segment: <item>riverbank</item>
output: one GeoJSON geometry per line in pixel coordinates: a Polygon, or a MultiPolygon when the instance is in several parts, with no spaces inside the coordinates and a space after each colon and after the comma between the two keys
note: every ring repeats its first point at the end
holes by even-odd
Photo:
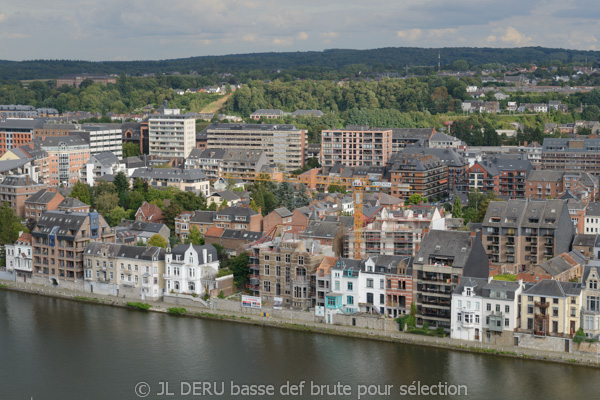
{"type": "MultiPolygon", "coordinates": [[[[364,328],[342,325],[333,325],[315,322],[297,321],[273,317],[227,311],[214,310],[207,308],[186,306],[186,313],[178,316],[235,322],[264,327],[269,327],[307,332],[375,340],[473,353],[568,364],[600,368],[598,356],[535,350],[518,347],[512,347],[470,342],[438,337],[416,335],[395,330],[385,330],[364,328]]],[[[109,296],[95,295],[91,298],[89,293],[38,285],[3,281],[0,285],[0,289],[17,291],[31,294],[87,303],[132,309],[127,304],[129,300],[109,296]]],[[[168,313],[168,309],[176,306],[162,301],[144,301],[152,306],[148,312],[168,313]]]]}

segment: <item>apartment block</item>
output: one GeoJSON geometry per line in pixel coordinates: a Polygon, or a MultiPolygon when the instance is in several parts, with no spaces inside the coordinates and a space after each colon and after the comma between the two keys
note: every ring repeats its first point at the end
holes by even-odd
{"type": "Polygon", "coordinates": [[[559,198],[569,191],[576,195],[586,203],[597,200],[599,188],[598,177],[587,172],[556,170],[533,170],[527,178],[526,187],[526,198],[538,199],[559,198]]]}
{"type": "Polygon", "coordinates": [[[148,117],[148,130],[149,154],[158,156],[163,158],[188,157],[192,150],[196,145],[196,136],[195,113],[181,114],[178,109],[164,109],[165,114],[154,114],[148,117]]]}
{"type": "Polygon", "coordinates": [[[71,135],[77,135],[82,137],[89,143],[91,155],[96,155],[103,152],[112,152],[119,160],[122,159],[122,148],[123,140],[122,138],[123,132],[121,128],[118,124],[116,126],[98,125],[83,125],[81,129],[82,130],[71,132],[71,135]]]}
{"type": "Polygon", "coordinates": [[[367,126],[348,126],[346,130],[323,130],[321,146],[322,162],[322,166],[331,166],[335,164],[340,164],[346,166],[384,166],[392,154],[392,138],[393,134],[391,129],[372,129],[367,126]]]}
{"type": "Polygon", "coordinates": [[[90,147],[88,142],[79,136],[58,136],[56,137],[43,137],[35,140],[47,154],[48,164],[48,184],[56,186],[60,185],[71,186],[80,181],[81,173],[90,158],[90,147]]]}
{"type": "Polygon", "coordinates": [[[432,328],[442,327],[449,332],[451,327],[451,300],[453,292],[459,284],[459,279],[463,276],[482,278],[488,278],[489,272],[489,259],[481,242],[474,232],[446,231],[432,230],[423,239],[419,250],[413,262],[413,298],[417,306],[417,324],[422,326],[425,322],[432,328]]]}
{"type": "Polygon", "coordinates": [[[208,149],[193,149],[185,163],[185,167],[193,169],[196,168],[202,169],[210,179],[216,179],[223,176],[228,173],[235,174],[248,174],[261,172],[268,163],[268,159],[265,151],[260,150],[226,149],[210,148],[208,149]]]}
{"type": "Polygon", "coordinates": [[[546,138],[543,142],[541,168],[545,170],[557,170],[580,171],[588,172],[596,176],[600,175],[600,139],[590,139],[546,138]]]}
{"type": "Polygon", "coordinates": [[[492,191],[496,194],[510,198],[525,198],[526,194],[526,182],[528,174],[533,170],[533,166],[529,160],[521,158],[521,156],[507,155],[503,156],[486,157],[481,161],[476,163],[468,169],[468,190],[478,190],[484,192],[492,191]]]}
{"type": "Polygon", "coordinates": [[[62,195],[55,190],[42,189],[25,200],[25,208],[24,214],[25,218],[39,219],[45,211],[55,210],[64,199],[62,195]]]}
{"type": "Polygon", "coordinates": [[[391,195],[406,200],[413,194],[417,194],[427,199],[448,194],[448,167],[436,156],[429,154],[416,154],[396,153],[388,160],[389,179],[392,185],[391,195]],[[411,186],[409,191],[400,190],[397,186],[402,184],[411,186]]]}
{"type": "Polygon", "coordinates": [[[575,229],[569,214],[566,200],[548,200],[544,201],[515,199],[507,201],[494,201],[490,202],[482,224],[482,240],[491,262],[500,272],[513,273],[520,272],[531,266],[552,258],[564,252],[568,252],[575,235],[575,229]]]}
{"type": "Polygon", "coordinates": [[[7,119],[0,122],[0,157],[7,151],[16,148],[33,140],[35,129],[40,129],[43,125],[43,120],[39,119],[7,119]]]}
{"type": "Polygon", "coordinates": [[[183,191],[193,191],[197,193],[201,193],[203,196],[208,197],[210,193],[210,183],[203,171],[198,169],[161,168],[147,167],[142,168],[137,168],[131,175],[132,180],[138,178],[146,182],[153,187],[161,188],[168,187],[175,187],[183,191]]]}
{"type": "Polygon", "coordinates": [[[38,220],[36,227],[32,233],[33,261],[34,276],[46,279],[57,286],[62,281],[73,281],[84,278],[84,271],[83,254],[89,242],[103,242],[112,243],[115,239],[115,234],[102,216],[96,212],[84,213],[74,213],[62,211],[46,211],[38,220]]]}
{"type": "Polygon", "coordinates": [[[213,123],[203,130],[207,136],[207,143],[208,149],[215,148],[221,149],[264,150],[269,164],[275,164],[287,171],[293,171],[303,167],[306,142],[306,130],[297,129],[295,125],[255,124],[233,124],[213,123]]]}

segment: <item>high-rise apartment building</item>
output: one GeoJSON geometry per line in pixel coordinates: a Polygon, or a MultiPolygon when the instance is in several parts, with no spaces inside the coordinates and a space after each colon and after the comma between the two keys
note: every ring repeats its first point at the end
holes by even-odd
{"type": "Polygon", "coordinates": [[[156,155],[164,158],[175,157],[188,157],[190,153],[196,144],[196,138],[195,117],[193,113],[181,114],[178,109],[164,109],[164,114],[151,115],[148,120],[149,151],[150,155],[156,155]]]}

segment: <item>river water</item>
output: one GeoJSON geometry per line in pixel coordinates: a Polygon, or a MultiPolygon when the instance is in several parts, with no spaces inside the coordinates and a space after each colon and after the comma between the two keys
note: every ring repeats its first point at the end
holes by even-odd
{"type": "Polygon", "coordinates": [[[405,345],[253,326],[229,322],[201,320],[94,305],[0,290],[0,400],[140,399],[143,394],[149,399],[359,399],[384,399],[413,398],[414,390],[468,394],[451,398],[524,399],[591,399],[600,396],[600,369],[473,354],[405,345]],[[413,383],[422,389],[409,388],[413,383]],[[302,394],[298,385],[303,381],[302,394]],[[260,390],[265,392],[251,397],[260,390]]]}

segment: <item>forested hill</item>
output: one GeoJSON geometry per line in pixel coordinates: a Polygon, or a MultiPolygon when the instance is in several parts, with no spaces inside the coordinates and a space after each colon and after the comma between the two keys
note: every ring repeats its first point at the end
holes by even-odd
{"type": "Polygon", "coordinates": [[[386,48],[366,50],[353,50],[335,49],[318,52],[294,52],[245,54],[218,56],[207,56],[155,61],[130,61],[96,62],[69,60],[0,61],[0,79],[52,79],[68,73],[97,73],[138,75],[150,73],[165,73],[178,72],[184,74],[194,71],[203,75],[209,75],[213,73],[232,73],[236,74],[259,70],[270,71],[279,69],[283,71],[294,71],[294,76],[316,78],[327,78],[327,71],[339,71],[349,66],[364,66],[374,72],[385,72],[404,71],[406,66],[411,67],[417,66],[436,67],[438,62],[438,54],[441,54],[442,67],[452,65],[455,61],[464,60],[470,65],[535,63],[541,65],[554,61],[571,62],[598,62],[600,58],[600,51],[591,51],[556,49],[537,47],[513,48],[460,48],[386,48]]]}

